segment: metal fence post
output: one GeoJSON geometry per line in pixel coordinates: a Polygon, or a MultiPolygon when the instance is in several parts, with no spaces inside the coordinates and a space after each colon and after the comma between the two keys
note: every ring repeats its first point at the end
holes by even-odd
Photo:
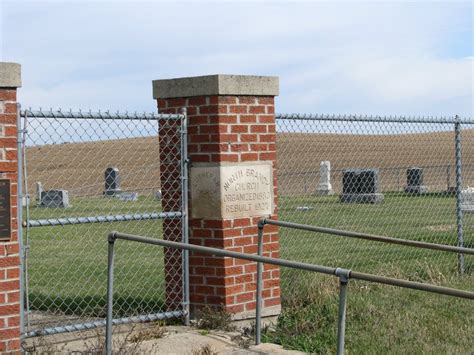
{"type": "Polygon", "coordinates": [[[23,141],[22,136],[23,132],[21,124],[21,105],[17,102],[17,170],[18,177],[17,180],[17,224],[20,261],[20,301],[19,299],[20,307],[20,327],[21,339],[24,339],[25,329],[25,280],[24,276],[25,264],[25,248],[23,240],[23,229],[22,225],[23,219],[23,141]]]}
{"type": "MultiPolygon", "coordinates": [[[[181,208],[182,212],[182,235],[183,243],[189,243],[189,234],[188,223],[189,219],[188,212],[188,166],[187,143],[187,127],[188,123],[187,116],[187,112],[186,108],[182,108],[180,113],[184,115],[181,122],[181,184],[182,204],[181,208]]],[[[190,326],[190,303],[189,280],[189,251],[184,249],[183,254],[183,301],[184,321],[185,325],[190,326]]]]}
{"type": "MultiPolygon", "coordinates": [[[[261,342],[261,324],[262,300],[262,285],[263,281],[262,278],[263,266],[261,262],[257,262],[257,277],[256,300],[256,322],[255,331],[256,331],[255,338],[255,342],[258,346],[261,342]]],[[[262,220],[258,222],[258,255],[263,257],[263,235],[265,222],[262,220]]]]}
{"type": "MultiPolygon", "coordinates": [[[[464,244],[463,237],[463,216],[461,196],[462,186],[462,155],[461,132],[461,126],[460,122],[455,122],[455,149],[456,171],[455,169],[456,177],[456,209],[457,231],[457,245],[462,248],[464,244]]],[[[464,254],[460,253],[458,255],[458,270],[460,274],[464,274],[464,254]]],[[[456,115],[456,120],[459,121],[459,116],[456,115]]]]}
{"type": "Polygon", "coordinates": [[[344,355],[345,340],[346,310],[347,294],[347,290],[350,274],[350,270],[348,270],[337,268],[335,274],[339,277],[340,285],[339,302],[338,321],[337,344],[337,355],[344,355]]]}
{"type": "Polygon", "coordinates": [[[106,338],[105,351],[106,355],[112,355],[112,333],[113,311],[113,286],[114,256],[114,246],[116,238],[115,233],[117,232],[113,232],[108,235],[108,268],[107,270],[108,274],[107,279],[107,307],[106,330],[106,338]]]}

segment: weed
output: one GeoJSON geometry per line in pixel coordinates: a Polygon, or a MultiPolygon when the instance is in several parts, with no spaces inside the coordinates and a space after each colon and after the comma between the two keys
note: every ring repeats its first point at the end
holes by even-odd
{"type": "Polygon", "coordinates": [[[192,351],[192,355],[217,355],[218,353],[214,351],[212,347],[208,344],[206,344],[199,349],[195,350],[192,351]]]}
{"type": "Polygon", "coordinates": [[[221,306],[217,307],[207,306],[203,307],[199,313],[199,320],[196,326],[200,329],[211,330],[217,329],[227,331],[231,331],[236,328],[232,325],[232,315],[228,312],[221,306]]]}

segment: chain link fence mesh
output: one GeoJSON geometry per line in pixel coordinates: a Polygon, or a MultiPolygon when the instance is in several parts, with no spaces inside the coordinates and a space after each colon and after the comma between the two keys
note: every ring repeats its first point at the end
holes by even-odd
{"type": "MultiPolygon", "coordinates": [[[[26,173],[25,184],[29,198],[24,206],[27,225],[23,232],[28,249],[26,262],[27,282],[27,332],[40,334],[43,329],[84,329],[82,325],[101,320],[105,317],[106,303],[107,256],[106,236],[112,230],[158,238],[163,237],[163,211],[172,212],[165,221],[169,229],[172,225],[180,227],[181,200],[167,200],[165,206],[161,194],[162,185],[169,185],[179,189],[181,181],[180,132],[180,115],[130,114],[41,112],[23,111],[27,132],[24,147],[26,173]],[[169,156],[168,163],[160,168],[160,151],[166,150],[169,156]],[[159,130],[163,131],[159,142],[159,130]]],[[[174,300],[166,299],[164,270],[165,258],[162,250],[135,243],[120,243],[116,250],[114,318],[141,317],[145,319],[156,319],[158,313],[168,312],[165,317],[180,315],[182,286],[179,282],[174,287],[174,300]]],[[[181,251],[174,250],[179,255],[173,258],[175,263],[181,263],[181,251]]]]}
{"type": "MultiPolygon", "coordinates": [[[[456,198],[455,119],[423,119],[376,117],[277,115],[277,128],[278,190],[279,194],[278,212],[280,220],[392,237],[452,245],[458,245],[456,198]],[[330,165],[330,181],[325,180],[327,163],[330,165]]],[[[409,279],[427,281],[432,273],[456,274],[458,267],[457,254],[438,252],[281,228],[280,232],[281,254],[283,258],[409,279]]],[[[474,203],[474,193],[467,189],[474,186],[474,121],[464,118],[461,125],[462,165],[462,182],[465,199],[463,221],[464,247],[474,247],[474,214],[468,210],[474,203]]],[[[288,293],[292,282],[301,278],[292,270],[282,270],[283,293],[288,293]]],[[[474,263],[473,257],[466,257],[464,263],[466,273],[472,274],[474,263]]]]}

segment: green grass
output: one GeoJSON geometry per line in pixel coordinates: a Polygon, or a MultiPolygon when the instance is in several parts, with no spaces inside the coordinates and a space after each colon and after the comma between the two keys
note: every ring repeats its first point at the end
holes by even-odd
{"type": "MultiPolygon", "coordinates": [[[[471,302],[448,297],[390,287],[350,281],[346,345],[349,353],[423,353],[467,353],[473,349],[469,346],[474,322],[471,302]]],[[[29,280],[29,292],[32,309],[84,316],[102,317],[105,309],[107,250],[106,235],[113,230],[159,238],[162,233],[161,221],[137,221],[34,228],[30,229],[29,280]]],[[[439,243],[456,245],[455,202],[453,196],[431,195],[410,197],[397,193],[386,193],[384,202],[378,205],[354,204],[340,204],[336,196],[280,197],[278,214],[281,220],[439,243]],[[298,206],[312,207],[307,211],[296,211],[298,206]]],[[[453,254],[417,249],[280,228],[281,258],[310,262],[333,267],[339,267],[472,290],[474,262],[473,257],[466,257],[467,276],[457,276],[457,256],[453,254]]],[[[279,320],[276,332],[266,334],[267,340],[283,344],[287,348],[317,353],[334,353],[337,321],[337,284],[336,279],[282,268],[282,292],[283,312],[279,320]]],[[[159,311],[163,309],[164,297],[163,250],[135,243],[119,242],[117,246],[115,264],[115,315],[119,316],[159,311]]],[[[138,202],[126,202],[99,197],[95,199],[73,199],[71,209],[30,208],[31,219],[157,212],[161,210],[159,201],[141,197],[138,202]]],[[[465,246],[474,246],[474,214],[464,216],[465,246]]]]}
{"type": "MultiPolygon", "coordinates": [[[[29,235],[30,251],[28,261],[29,285],[29,296],[32,309],[50,311],[85,316],[103,316],[105,308],[106,281],[107,271],[107,234],[113,230],[155,237],[162,235],[162,222],[157,220],[135,221],[31,228],[29,235]]],[[[163,250],[136,243],[121,242],[116,244],[115,271],[115,308],[117,316],[161,311],[164,300],[163,250]]],[[[71,216],[90,216],[114,214],[130,214],[144,212],[161,212],[160,202],[141,198],[136,202],[126,202],[113,199],[96,198],[98,199],[73,199],[71,208],[63,209],[30,208],[30,219],[57,218],[71,216]]]]}

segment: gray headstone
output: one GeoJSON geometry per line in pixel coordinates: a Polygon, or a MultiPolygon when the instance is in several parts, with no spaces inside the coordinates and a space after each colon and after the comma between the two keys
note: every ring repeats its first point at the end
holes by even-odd
{"type": "Polygon", "coordinates": [[[340,197],[340,201],[346,203],[381,203],[385,196],[379,192],[379,169],[349,169],[343,171],[343,191],[340,197]]]}
{"type": "Polygon", "coordinates": [[[427,187],[423,185],[423,169],[418,167],[411,167],[413,168],[408,168],[406,173],[407,175],[407,184],[405,188],[405,192],[413,194],[420,194],[425,193],[428,191],[427,187]]]}
{"type": "Polygon", "coordinates": [[[321,161],[320,166],[320,176],[318,188],[317,190],[318,194],[323,195],[331,195],[334,193],[332,187],[330,180],[330,173],[331,169],[330,162],[328,161],[321,161]]]}
{"type": "Polygon", "coordinates": [[[70,207],[68,191],[64,190],[46,190],[41,192],[41,201],[40,206],[50,208],[66,208],[70,207]]]}
{"type": "Polygon", "coordinates": [[[120,182],[121,182],[120,178],[119,171],[116,167],[110,167],[105,170],[105,186],[104,195],[110,196],[114,196],[121,193],[120,182]]]}
{"type": "Polygon", "coordinates": [[[469,188],[469,187],[466,189],[461,191],[461,210],[466,213],[474,213],[474,188],[469,188]]]}

